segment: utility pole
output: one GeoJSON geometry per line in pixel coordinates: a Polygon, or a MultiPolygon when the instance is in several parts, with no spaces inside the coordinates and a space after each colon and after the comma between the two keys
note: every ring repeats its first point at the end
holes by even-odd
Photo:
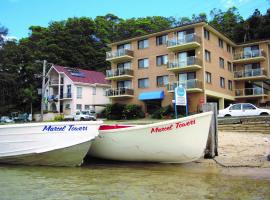
{"type": "Polygon", "coordinates": [[[41,100],[41,112],[40,121],[43,121],[43,115],[44,103],[45,87],[46,70],[47,61],[45,60],[43,60],[43,66],[42,81],[42,85],[41,100]]]}

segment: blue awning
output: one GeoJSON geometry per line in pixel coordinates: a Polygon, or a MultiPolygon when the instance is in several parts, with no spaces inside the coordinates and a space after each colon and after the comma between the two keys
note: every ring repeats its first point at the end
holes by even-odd
{"type": "Polygon", "coordinates": [[[164,97],[164,91],[152,91],[148,92],[144,92],[140,93],[138,99],[141,100],[148,100],[159,99],[163,99],[164,97]]]}

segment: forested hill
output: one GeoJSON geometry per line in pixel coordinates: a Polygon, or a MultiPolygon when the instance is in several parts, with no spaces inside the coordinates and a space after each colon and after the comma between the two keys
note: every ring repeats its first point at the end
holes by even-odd
{"type": "Polygon", "coordinates": [[[105,52],[109,50],[107,44],[111,42],[159,31],[188,23],[203,21],[207,21],[216,28],[224,33],[236,42],[240,42],[257,39],[270,38],[270,9],[263,15],[256,9],[249,18],[244,20],[239,14],[237,9],[233,7],[224,12],[217,9],[212,10],[209,15],[209,20],[205,13],[194,15],[190,18],[184,17],[177,19],[173,17],[164,17],[158,16],[138,18],[123,19],[111,14],[104,16],[98,16],[94,19],[85,17],[77,18],[72,18],[62,21],[51,22],[48,27],[32,26],[29,29],[29,36],[18,41],[14,41],[4,42],[3,38],[8,32],[8,27],[0,27],[0,113],[8,110],[22,107],[29,109],[24,105],[29,105],[29,101],[38,106],[37,88],[41,86],[41,81],[36,74],[40,74],[42,66],[34,61],[46,59],[48,62],[71,67],[78,67],[86,69],[96,70],[104,72],[110,65],[105,59],[105,52]]]}

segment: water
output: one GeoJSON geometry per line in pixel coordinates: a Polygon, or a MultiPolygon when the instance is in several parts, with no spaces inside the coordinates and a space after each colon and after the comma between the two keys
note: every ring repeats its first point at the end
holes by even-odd
{"type": "Polygon", "coordinates": [[[76,168],[42,167],[12,166],[0,165],[0,200],[9,200],[23,199],[30,200],[34,199],[59,200],[102,200],[106,199],[115,200],[138,200],[151,199],[156,200],[163,199],[167,200],[182,199],[270,199],[270,169],[223,169],[215,166],[209,167],[203,167],[196,164],[183,165],[163,164],[115,163],[91,163],[82,167],[76,168]]]}

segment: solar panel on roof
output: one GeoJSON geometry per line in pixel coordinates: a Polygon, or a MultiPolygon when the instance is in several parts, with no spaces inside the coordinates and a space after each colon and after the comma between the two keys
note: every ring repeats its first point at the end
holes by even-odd
{"type": "Polygon", "coordinates": [[[70,75],[78,77],[82,77],[82,78],[86,77],[86,75],[78,70],[79,69],[74,68],[70,68],[66,67],[65,68],[70,74],[70,75]]]}

